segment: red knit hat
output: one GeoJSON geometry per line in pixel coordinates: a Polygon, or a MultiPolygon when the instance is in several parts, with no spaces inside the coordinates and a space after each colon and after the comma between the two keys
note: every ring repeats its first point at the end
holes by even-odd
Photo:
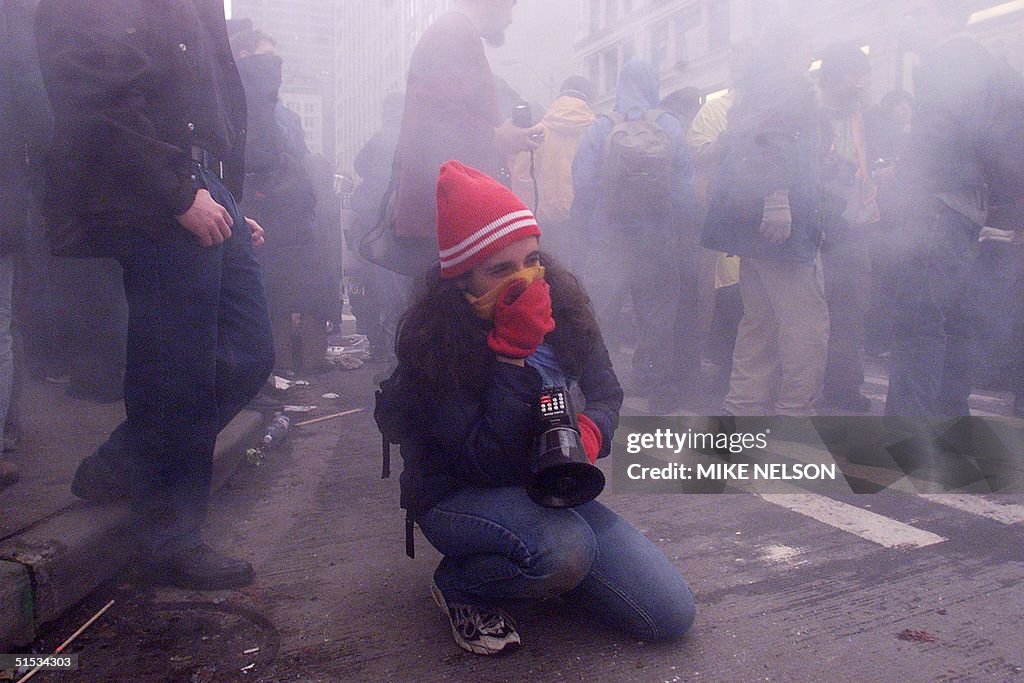
{"type": "Polygon", "coordinates": [[[450,160],[441,167],[437,187],[437,228],[441,273],[443,278],[452,278],[468,272],[508,245],[529,236],[540,236],[541,232],[533,214],[511,191],[488,176],[455,160],[450,160]]]}

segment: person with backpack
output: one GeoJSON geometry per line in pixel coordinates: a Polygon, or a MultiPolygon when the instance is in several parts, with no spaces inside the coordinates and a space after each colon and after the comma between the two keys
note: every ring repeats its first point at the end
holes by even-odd
{"type": "Polygon", "coordinates": [[[652,64],[635,58],[624,66],[619,78],[615,111],[598,118],[582,139],[573,167],[575,195],[571,216],[587,256],[584,278],[592,292],[600,322],[612,338],[620,337],[626,326],[620,316],[626,296],[630,296],[636,318],[637,341],[633,362],[633,383],[638,392],[650,400],[652,413],[665,412],[678,406],[683,393],[677,368],[675,342],[678,310],[695,309],[696,301],[680,306],[682,271],[696,265],[696,253],[685,253],[679,247],[695,214],[694,167],[682,124],[675,115],[659,109],[659,76],[652,64]]]}
{"type": "Polygon", "coordinates": [[[829,321],[819,257],[821,234],[820,131],[815,91],[807,75],[811,59],[807,41],[794,26],[780,25],[767,28],[739,81],[735,103],[729,111],[727,128],[720,139],[721,149],[717,173],[711,189],[702,242],[706,248],[740,257],[740,283],[743,311],[734,352],[730,387],[722,409],[732,415],[813,416],[824,378],[829,330],[829,321]]]}
{"type": "Polygon", "coordinates": [[[432,596],[447,616],[457,645],[470,652],[487,656],[519,647],[521,639],[505,609],[510,604],[559,598],[644,641],[681,637],[694,621],[695,607],[691,591],[675,565],[633,526],[596,500],[564,508],[542,507],[526,491],[543,426],[539,408],[545,387],[581,394],[586,404],[576,407],[582,446],[590,463],[610,453],[623,395],[585,291],[573,275],[540,250],[540,229],[532,213],[512,192],[479,171],[452,160],[443,166],[437,183],[439,265],[428,274],[401,323],[397,344],[398,368],[379,393],[374,416],[387,441],[401,444],[401,505],[407,512],[407,547],[415,524],[444,557],[434,573],[432,596]]]}

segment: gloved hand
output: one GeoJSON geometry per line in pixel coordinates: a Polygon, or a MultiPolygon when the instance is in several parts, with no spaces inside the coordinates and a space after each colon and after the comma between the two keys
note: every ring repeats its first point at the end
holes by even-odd
{"type": "Polygon", "coordinates": [[[773,244],[778,244],[784,242],[790,237],[792,230],[792,214],[789,202],[788,191],[782,190],[773,193],[765,198],[760,233],[766,240],[773,244]]]}
{"type": "Polygon", "coordinates": [[[511,283],[495,304],[494,315],[494,326],[487,338],[488,345],[497,355],[509,358],[523,359],[533,354],[546,335],[555,329],[555,323],[553,319],[549,285],[544,279],[538,279],[528,286],[521,279],[511,283]]]}
{"type": "Polygon", "coordinates": [[[593,465],[596,461],[603,442],[603,438],[599,429],[592,419],[582,413],[578,413],[577,418],[581,437],[586,455],[593,465]]]}

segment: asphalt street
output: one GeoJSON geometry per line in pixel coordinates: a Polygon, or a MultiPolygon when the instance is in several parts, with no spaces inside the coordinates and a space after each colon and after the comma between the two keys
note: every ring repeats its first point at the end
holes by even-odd
{"type": "Polygon", "coordinates": [[[245,465],[215,499],[209,526],[211,543],[251,559],[259,573],[255,585],[240,592],[199,593],[151,586],[129,574],[103,588],[47,631],[37,647],[55,645],[112,597],[116,605],[76,643],[81,669],[75,674],[42,673],[35,680],[446,681],[1024,681],[1024,542],[1024,497],[954,496],[892,490],[872,495],[765,494],[761,495],[602,494],[601,500],[634,523],[662,548],[688,578],[700,608],[696,625],[684,641],[657,645],[632,641],[557,603],[515,612],[525,648],[509,656],[485,658],[463,652],[452,641],[445,618],[429,598],[429,578],[439,556],[417,532],[417,559],[405,557],[403,515],[398,506],[397,456],[393,479],[381,480],[380,440],[371,416],[372,376],[380,367],[369,365],[355,371],[328,373],[292,390],[288,402],[319,404],[315,416],[362,407],[363,411],[294,430],[283,446],[266,454],[260,465],[245,465]]]}

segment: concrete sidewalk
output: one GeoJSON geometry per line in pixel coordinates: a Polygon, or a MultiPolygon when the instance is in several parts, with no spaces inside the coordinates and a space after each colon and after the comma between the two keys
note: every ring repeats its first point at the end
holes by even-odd
{"type": "MultiPolygon", "coordinates": [[[[95,404],[66,397],[63,386],[40,382],[26,382],[20,409],[22,441],[15,452],[4,455],[21,468],[21,479],[15,484],[0,491],[0,653],[32,642],[40,625],[52,621],[122,569],[128,560],[131,545],[126,542],[127,507],[116,505],[99,506],[78,500],[70,491],[70,483],[79,461],[94,450],[124,417],[123,403],[95,404]]],[[[219,488],[233,473],[246,451],[260,436],[264,420],[260,413],[248,410],[237,416],[219,436],[214,461],[214,489],[219,488]]]]}

